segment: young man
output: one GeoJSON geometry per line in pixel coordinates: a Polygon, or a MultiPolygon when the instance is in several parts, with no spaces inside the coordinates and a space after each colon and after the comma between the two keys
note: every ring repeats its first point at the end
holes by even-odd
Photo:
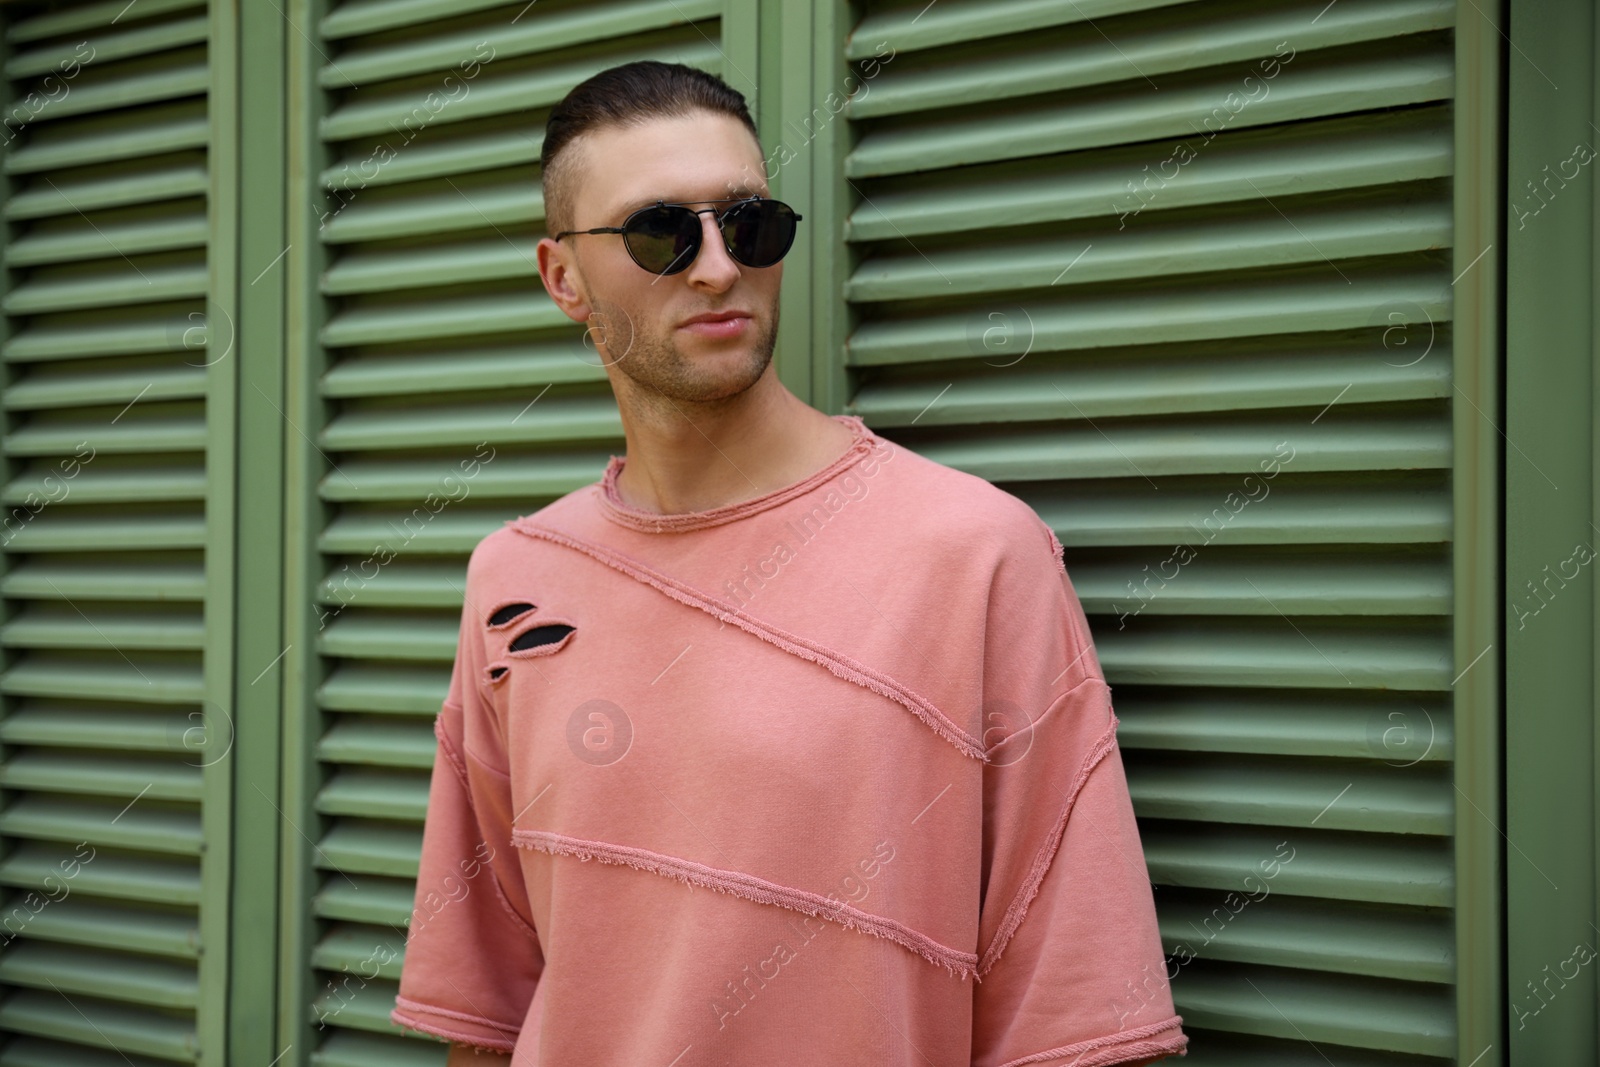
{"type": "Polygon", "coordinates": [[[541,159],[549,234],[537,248],[543,285],[567,316],[590,325],[621,411],[627,446],[597,481],[491,533],[472,552],[451,687],[435,724],[439,743],[395,1022],[451,1040],[450,1062],[582,1067],[723,1065],[997,1067],[1146,1063],[1184,1051],[1106,686],[1055,535],[1019,498],[885,441],[855,417],[824,415],[785,390],[772,369],[782,267],[798,218],[768,198],[761,151],[744,99],[713,75],[648,61],[610,69],[581,84],[551,113],[541,159]]]}

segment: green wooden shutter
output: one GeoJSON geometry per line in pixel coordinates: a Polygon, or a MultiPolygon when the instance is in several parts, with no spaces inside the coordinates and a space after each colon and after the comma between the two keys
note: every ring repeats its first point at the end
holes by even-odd
{"type": "Polygon", "coordinates": [[[299,567],[307,601],[291,623],[290,641],[307,651],[305,700],[291,748],[302,755],[303,822],[317,847],[295,841],[303,893],[285,912],[304,954],[283,1041],[312,1029],[313,1063],[326,1066],[443,1063],[444,1046],[389,1023],[414,888],[435,740],[431,728],[451,676],[469,550],[503,522],[599,477],[608,455],[622,450],[620,419],[598,358],[544,293],[532,251],[544,228],[537,161],[547,110],[581,79],[636,57],[682,62],[723,73],[721,3],[710,0],[629,0],[586,4],[351,2],[297,23],[317,40],[295,42],[297,78],[322,111],[302,116],[296,144],[306,160],[292,205],[299,247],[290,254],[292,298],[317,290],[291,354],[291,377],[307,389],[302,474],[310,519],[299,567]]]}
{"type": "MultiPolygon", "coordinates": [[[[844,359],[836,395],[880,432],[933,459],[984,476],[1028,501],[1059,533],[1123,721],[1119,734],[1157,901],[1175,997],[1197,1064],[1442,1064],[1456,1057],[1452,745],[1452,651],[1452,114],[1454,4],[1445,0],[1183,3],[869,2],[843,48],[857,80],[840,192],[847,206],[838,258],[844,359]]],[[[1107,1030],[1140,1022],[1132,992],[1106,1009],[1107,1030]]]]}
{"type": "Polygon", "coordinates": [[[0,825],[0,928],[16,935],[0,955],[0,1062],[12,1067],[220,1062],[225,965],[231,662],[231,337],[212,290],[208,249],[208,11],[194,0],[117,0],[9,20],[4,161],[8,229],[4,405],[5,614],[0,825]]]}

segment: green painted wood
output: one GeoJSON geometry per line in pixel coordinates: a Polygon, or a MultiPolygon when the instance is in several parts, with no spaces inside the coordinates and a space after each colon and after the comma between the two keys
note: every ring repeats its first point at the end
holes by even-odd
{"type": "MultiPolygon", "coordinates": [[[[22,839],[65,842],[90,846],[79,857],[80,866],[102,846],[155,852],[163,856],[199,856],[203,844],[199,813],[191,806],[147,805],[130,809],[128,798],[84,799],[29,794],[12,801],[0,815],[0,835],[22,839]]],[[[159,863],[154,863],[151,871],[164,870],[159,863]]]]}
{"type": "Polygon", "coordinates": [[[128,173],[63,181],[54,188],[30,189],[9,199],[4,206],[5,217],[15,219],[68,214],[100,208],[150,203],[205,195],[208,180],[203,157],[173,165],[145,166],[128,173]]]}
{"type": "Polygon", "coordinates": [[[237,378],[236,474],[237,630],[237,666],[231,697],[235,713],[232,796],[234,840],[251,844],[233,851],[227,909],[230,920],[225,1026],[219,1030],[228,1063],[284,1061],[277,1035],[282,964],[283,850],[299,831],[284,811],[282,738],[286,679],[282,670],[286,589],[282,561],[288,530],[285,509],[284,443],[296,433],[285,417],[288,390],[284,352],[287,279],[282,261],[288,242],[285,199],[291,178],[284,162],[289,97],[285,71],[287,42],[295,34],[278,4],[240,4],[235,14],[218,12],[219,34],[227,34],[229,63],[218,70],[237,81],[237,94],[212,112],[232,130],[229,184],[224,190],[226,210],[217,221],[230,235],[228,271],[215,282],[235,353],[228,362],[237,378]]]}
{"type": "Polygon", "coordinates": [[[1377,835],[1354,832],[1308,834],[1298,830],[1148,821],[1140,828],[1148,867],[1156,886],[1211,890],[1211,904],[1235,907],[1240,892],[1262,893],[1259,860],[1280,855],[1278,845],[1292,839],[1293,861],[1280,867],[1278,875],[1269,883],[1270,893],[1328,901],[1347,901],[1429,908],[1449,908],[1454,882],[1448,841],[1411,835],[1377,835]],[[1252,890],[1242,884],[1253,873],[1252,890]]]}
{"type": "MultiPolygon", "coordinates": [[[[519,18],[461,30],[438,32],[393,43],[348,46],[318,76],[323,88],[337,89],[451,69],[472,53],[479,42],[488,42],[495,60],[548,53],[612,39],[628,34],[643,33],[716,18],[724,7],[720,0],[638,0],[558,11],[538,20],[519,18]]],[[[348,25],[354,19],[331,16],[323,24],[325,34],[332,24],[336,36],[341,23],[348,25]]],[[[436,17],[457,13],[459,8],[439,8],[436,17]]]]}
{"type": "Polygon", "coordinates": [[[0,1055],[0,1062],[7,1067],[55,1067],[60,1064],[69,1067],[164,1067],[167,1061],[136,1053],[131,1054],[112,1050],[93,1050],[80,1045],[70,1046],[54,1040],[29,1037],[19,1037],[8,1044],[0,1055]]]}
{"type": "MultiPolygon", "coordinates": [[[[1006,124],[956,117],[928,123],[896,125],[858,145],[846,162],[847,177],[862,178],[1026,157],[1045,151],[1068,151],[1136,141],[1188,137],[1203,122],[1252,71],[1251,64],[1240,64],[1237,76],[1223,68],[1172,79],[1168,91],[1153,95],[1144,84],[1122,86],[1092,103],[1057,103],[1049,96],[1039,103],[1011,104],[1006,124]]],[[[1262,93],[1260,105],[1227,110],[1230,130],[1372,108],[1406,106],[1447,99],[1452,85],[1450,55],[1419,53],[1416,45],[1384,42],[1350,54],[1322,57],[1312,52],[1278,91],[1262,93]]],[[[1275,54],[1270,48],[1259,55],[1270,61],[1275,54]]],[[[1207,132],[1223,127],[1218,118],[1207,132]]]]}
{"type": "Polygon", "coordinates": [[[173,56],[154,56],[146,63],[122,63],[113,74],[110,66],[85,72],[83,86],[63,96],[60,103],[53,106],[54,117],[87,114],[144,103],[168,101],[197,95],[208,90],[209,80],[204,48],[188,49],[175,63],[173,56]]]}
{"type": "Polygon", "coordinates": [[[854,61],[875,54],[874,42],[892,37],[900,50],[912,52],[989,38],[1019,35],[1063,25],[1086,23],[1109,15],[1128,14],[1156,8],[1171,9],[1178,6],[1171,0],[1077,0],[1065,6],[1050,0],[998,0],[984,5],[948,5],[924,10],[912,5],[885,5],[883,9],[867,12],[844,40],[843,57],[854,61]]]}
{"type": "Polygon", "coordinates": [[[1119,728],[1119,744],[1125,756],[1147,750],[1195,753],[1209,752],[1356,759],[1369,758],[1375,740],[1394,748],[1392,762],[1450,762],[1455,754],[1454,732],[1448,704],[1440,697],[1417,698],[1412,694],[1367,693],[1361,700],[1309,697],[1303,693],[1268,690],[1229,690],[1213,694],[1131,687],[1121,690],[1121,707],[1127,711],[1119,728]],[[1414,727],[1410,734],[1396,733],[1414,727]]]}
{"type": "MultiPolygon", "coordinates": [[[[185,45],[206,43],[209,35],[208,21],[204,13],[189,18],[162,20],[153,24],[132,27],[123,32],[97,35],[93,48],[94,63],[103,63],[170,50],[185,45]]],[[[77,49],[63,44],[33,49],[14,57],[5,67],[5,76],[14,79],[49,73],[70,57],[77,55],[77,49]]],[[[148,17],[149,12],[141,11],[141,15],[148,17]]]]}
{"type": "Polygon", "coordinates": [[[155,122],[136,130],[90,129],[43,138],[6,154],[5,172],[13,174],[34,173],[46,170],[131,159],[157,153],[205,147],[209,134],[203,108],[182,104],[165,109],[155,122]]]}
{"type": "MultiPolygon", "coordinates": [[[[1236,202],[1253,189],[1266,196],[1364,188],[1385,181],[1421,180],[1451,175],[1452,139],[1448,113],[1424,109],[1313,120],[1287,127],[1240,131],[1235,139],[1212,141],[1207,149],[1207,169],[1161,190],[1164,204],[1174,207],[1236,202]],[[1309,156],[1317,162],[1308,168],[1303,161],[1309,156]]],[[[861,240],[985,229],[994,226],[1103,216],[1107,201],[1128,203],[1127,175],[1150,165],[1146,148],[1110,146],[1094,157],[1055,167],[1024,161],[1015,165],[991,165],[987,171],[933,175],[918,184],[886,189],[851,210],[847,235],[861,240]],[[976,201],[964,191],[978,174],[993,196],[976,201]]]]}
{"type": "MultiPolygon", "coordinates": [[[[692,26],[665,36],[673,40],[658,46],[618,52],[602,58],[537,66],[482,84],[460,95],[460,103],[448,104],[454,90],[440,79],[437,107],[427,101],[431,86],[421,91],[408,87],[376,92],[363,99],[356,98],[323,121],[321,132],[324,139],[344,141],[380,134],[390,136],[396,126],[419,130],[422,122],[446,124],[554,104],[577,82],[618,62],[654,58],[714,69],[720,66],[721,56],[692,26]]],[[[471,50],[457,56],[455,63],[483,63],[497,57],[491,46],[480,52],[471,50]]]]}
{"type": "Polygon", "coordinates": [[[436,745],[429,743],[426,737],[415,730],[413,722],[385,718],[375,721],[345,720],[332,727],[322,738],[318,747],[319,758],[331,764],[349,763],[431,770],[436,745]]]}
{"type": "Polygon", "coordinates": [[[92,706],[79,708],[59,703],[48,706],[38,702],[22,702],[0,722],[0,741],[10,744],[42,745],[91,749],[110,744],[123,751],[136,750],[181,754],[185,748],[185,735],[197,721],[175,712],[155,712],[129,707],[106,709],[92,706]]]}
{"type": "Polygon", "coordinates": [[[0,924],[12,936],[0,964],[0,1060],[9,1063],[223,1063],[228,987],[231,696],[234,654],[233,478],[235,385],[217,320],[229,318],[233,234],[228,143],[237,124],[205,118],[227,115],[236,73],[223,46],[228,14],[200,3],[78,4],[47,12],[24,8],[6,18],[5,244],[4,427],[6,538],[0,732],[0,882],[7,886],[0,924]]]}
{"type": "Polygon", "coordinates": [[[389,1037],[364,1034],[357,1030],[335,1031],[313,1054],[309,1062],[314,1067],[368,1067],[375,1063],[391,1064],[395,1067],[437,1067],[442,1062],[437,1048],[417,1041],[396,1042],[389,1037]]]}
{"type": "Polygon", "coordinates": [[[329,879],[311,902],[313,913],[319,917],[331,920],[346,920],[404,928],[414,904],[414,889],[394,880],[353,875],[348,878],[329,879]]]}
{"type": "Polygon", "coordinates": [[[319,813],[334,816],[347,815],[386,819],[422,820],[426,814],[427,792],[426,782],[419,782],[416,774],[357,768],[338,771],[318,793],[316,804],[319,813]]]}
{"type": "MultiPolygon", "coordinates": [[[[30,938],[43,942],[58,942],[112,949],[125,953],[140,953],[193,961],[198,956],[199,932],[192,916],[173,910],[117,905],[67,897],[41,910],[29,922],[30,938]]],[[[17,908],[30,906],[26,895],[19,894],[6,901],[0,915],[14,915],[17,908]]],[[[165,972],[188,988],[193,984],[193,967],[186,972],[165,972]]]]}
{"type": "Polygon", "coordinates": [[[104,1049],[111,1053],[144,1054],[170,1062],[195,1062],[199,1051],[192,1032],[181,1016],[128,1007],[116,1001],[75,995],[70,1003],[54,991],[26,990],[13,995],[0,1005],[0,1028],[22,1034],[52,1038],[76,1046],[104,1049]]]}
{"type": "Polygon", "coordinates": [[[316,693],[319,706],[331,711],[366,712],[386,714],[410,714],[433,719],[448,691],[449,673],[435,665],[431,669],[400,664],[367,665],[359,664],[343,664],[329,674],[316,693]]]}
{"type": "Polygon", "coordinates": [[[1406,909],[1313,900],[1283,896],[1250,903],[1249,920],[1234,925],[1236,901],[1221,904],[1202,893],[1169,893],[1163,901],[1161,920],[1163,943],[1169,953],[1205,959],[1447,984],[1454,978],[1454,936],[1447,911],[1424,915],[1406,909]]]}
{"type": "Polygon", "coordinates": [[[404,943],[403,932],[394,929],[364,925],[344,925],[335,927],[319,945],[313,961],[317,967],[332,971],[341,971],[369,979],[378,976],[398,982],[404,943]]]}
{"type": "MultiPolygon", "coordinates": [[[[1369,0],[1339,5],[1311,23],[1300,9],[1248,3],[1172,5],[1160,17],[1118,34],[1115,49],[1106,47],[1106,38],[1086,20],[1064,32],[996,43],[991,49],[963,51],[959,58],[927,67],[859,97],[849,108],[851,118],[863,119],[1044,93],[1123,80],[1131,70],[1150,78],[1200,68],[1240,63],[1247,65],[1272,52],[1277,43],[1292,38],[1296,51],[1369,43],[1408,34],[1448,29],[1453,21],[1453,0],[1369,0]],[[1195,48],[1196,38],[1204,38],[1205,48],[1195,48]]],[[[847,48],[850,59],[863,60],[877,54],[868,41],[893,40],[898,51],[918,51],[913,35],[894,32],[887,17],[866,20],[847,48]]],[[[964,8],[956,13],[968,17],[970,30],[990,31],[990,17],[982,8],[964,8]]],[[[1068,20],[1083,9],[1068,5],[1060,11],[1068,20]]]]}
{"type": "Polygon", "coordinates": [[[42,943],[30,938],[19,944],[0,961],[0,980],[19,986],[47,989],[53,986],[68,994],[78,994],[161,1008],[194,1010],[199,1003],[195,968],[191,965],[151,961],[107,952],[42,943]]]}
{"type": "MultiPolygon", "coordinates": [[[[113,0],[80,4],[72,7],[19,18],[7,24],[6,40],[17,43],[38,41],[88,30],[102,30],[120,22],[123,15],[127,14],[126,4],[119,5],[113,0]]],[[[206,7],[204,0],[148,0],[141,4],[140,18],[153,18],[206,7]]]]}
{"type": "Polygon", "coordinates": [[[1502,763],[1512,704],[1504,698],[1504,654],[1501,648],[1502,518],[1505,506],[1503,441],[1496,423],[1483,413],[1501,410],[1504,377],[1503,312],[1504,258],[1488,250],[1502,233],[1505,77],[1506,55],[1501,27],[1470,4],[1458,7],[1456,38],[1455,151],[1455,247],[1452,273],[1455,307],[1451,324],[1455,388],[1466,403],[1454,410],[1453,465],[1455,626],[1454,661],[1462,666],[1452,682],[1457,889],[1455,904],[1457,1063],[1512,1061],[1504,1055],[1504,940],[1506,936],[1503,825],[1487,813],[1502,811],[1505,796],[1502,763]]]}
{"type": "Polygon", "coordinates": [[[1188,1024],[1202,1031],[1234,1032],[1275,1037],[1325,1047],[1371,1049],[1434,1057],[1450,1056],[1454,1048],[1453,1006],[1446,986],[1331,975],[1310,977],[1292,969],[1253,968],[1218,965],[1197,968],[1179,995],[1178,1010],[1188,1024]]]}
{"type": "Polygon", "coordinates": [[[366,981],[357,976],[343,976],[325,987],[313,1006],[317,1016],[344,1029],[393,1036],[407,1042],[438,1044],[413,1031],[406,1031],[389,1020],[398,986],[397,982],[381,980],[366,981]]]}
{"type": "Polygon", "coordinates": [[[95,758],[76,752],[58,754],[31,748],[11,758],[0,771],[0,781],[6,788],[44,793],[119,796],[127,799],[148,797],[153,800],[198,801],[202,799],[201,776],[195,768],[163,760],[128,758],[95,758]]]}
{"type": "Polygon", "coordinates": [[[1598,598],[1591,552],[1596,547],[1600,492],[1596,477],[1597,346],[1600,336],[1594,312],[1600,265],[1596,258],[1600,197],[1593,154],[1600,145],[1600,83],[1596,79],[1600,24],[1593,5],[1566,3],[1536,8],[1520,1],[1508,5],[1502,25],[1512,50],[1505,67],[1506,98],[1503,244],[1484,259],[1504,273],[1505,379],[1501,446],[1505,475],[1503,570],[1498,588],[1506,704],[1504,813],[1484,809],[1504,833],[1505,905],[1504,998],[1496,1005],[1511,1065],[1593,1061],[1600,1053],[1595,1010],[1600,988],[1590,950],[1600,949],[1596,892],[1600,882],[1600,813],[1595,800],[1600,738],[1596,733],[1598,598]]]}
{"type": "MultiPolygon", "coordinates": [[[[198,560],[168,564],[156,564],[135,569],[127,565],[79,559],[69,567],[61,564],[33,564],[20,566],[0,581],[0,591],[8,595],[29,596],[44,600],[91,594],[105,600],[196,601],[204,597],[204,575],[198,560]]],[[[153,492],[139,494],[139,499],[157,498],[153,492]]],[[[181,494],[174,493],[173,498],[183,498],[181,494]]],[[[186,490],[188,483],[180,483],[186,490]]]]}
{"type": "MultiPolygon", "coordinates": [[[[34,891],[54,891],[58,896],[63,871],[70,871],[73,859],[79,860],[78,875],[73,881],[83,892],[102,900],[164,904],[180,909],[182,920],[192,925],[195,919],[192,910],[200,901],[199,868],[184,859],[92,853],[81,847],[81,838],[73,838],[65,820],[59,819],[43,828],[66,830],[66,841],[59,837],[21,842],[0,863],[0,883],[34,891]],[[83,858],[93,854],[94,862],[82,866],[83,858]]],[[[137,937],[140,930],[150,931],[149,925],[143,922],[120,932],[122,937],[137,937]]],[[[185,828],[168,820],[166,825],[187,832],[185,828]]]]}

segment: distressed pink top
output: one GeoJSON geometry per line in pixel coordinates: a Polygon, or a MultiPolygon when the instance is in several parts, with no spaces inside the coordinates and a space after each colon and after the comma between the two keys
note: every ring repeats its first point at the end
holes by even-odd
{"type": "Polygon", "coordinates": [[[1174,1013],[1148,876],[1116,741],[1109,692],[1055,535],[1025,503],[995,486],[892,445],[853,416],[840,416],[855,438],[841,457],[796,484],[711,511],[657,516],[625,504],[615,487],[624,460],[613,456],[603,478],[491,533],[472,552],[451,686],[435,723],[438,740],[417,890],[393,1022],[451,1040],[512,1053],[516,1067],[871,1064],[928,1067],[1110,1064],[1185,1051],[1187,1040],[1174,1013]]]}

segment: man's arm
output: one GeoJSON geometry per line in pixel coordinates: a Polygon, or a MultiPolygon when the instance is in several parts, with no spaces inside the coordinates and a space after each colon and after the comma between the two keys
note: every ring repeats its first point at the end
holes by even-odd
{"type": "Polygon", "coordinates": [[[471,557],[451,682],[434,723],[437,742],[417,870],[417,886],[391,1022],[449,1041],[511,1053],[535,993],[544,961],[531,915],[517,851],[511,843],[512,807],[510,774],[491,694],[485,690],[485,618],[476,605],[483,600],[483,545],[471,557]]]}
{"type": "Polygon", "coordinates": [[[1081,605],[1061,562],[1059,543],[1044,522],[1031,515],[1032,538],[1014,537],[992,580],[985,633],[984,706],[990,759],[985,767],[985,887],[980,913],[979,978],[973,992],[973,1064],[982,1067],[1018,1062],[1147,1064],[1184,1051],[1186,1040],[1172,1002],[1150,881],[1116,738],[1116,716],[1081,605]]]}

